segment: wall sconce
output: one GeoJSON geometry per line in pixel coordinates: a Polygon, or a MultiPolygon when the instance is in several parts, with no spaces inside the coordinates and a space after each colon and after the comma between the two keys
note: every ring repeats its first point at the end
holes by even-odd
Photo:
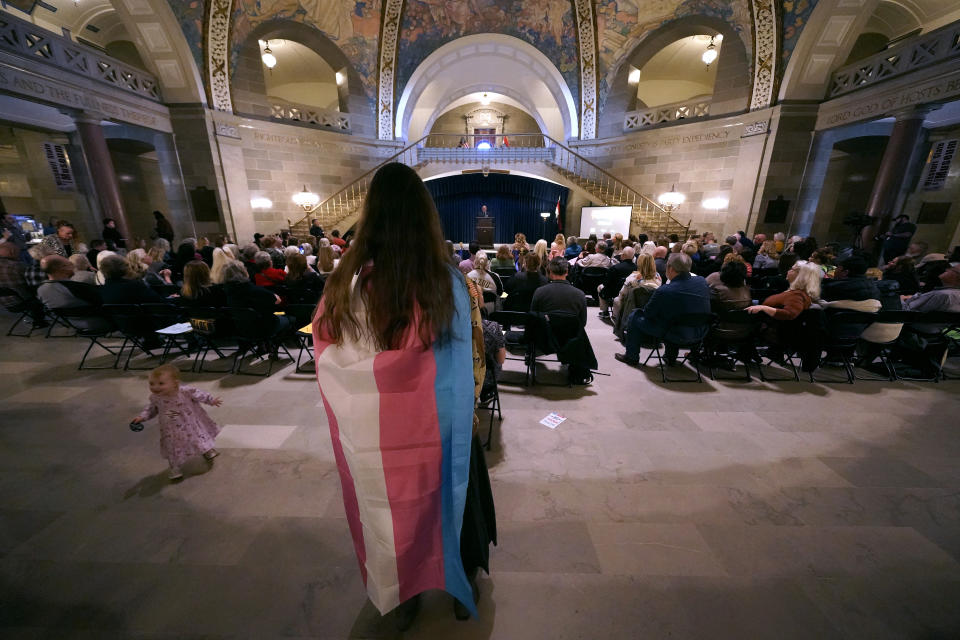
{"type": "Polygon", "coordinates": [[[702,205],[705,209],[714,210],[718,210],[726,208],[730,202],[727,198],[719,197],[715,197],[713,198],[709,198],[702,201],[702,205]]]}
{"type": "Polygon", "coordinates": [[[273,203],[270,199],[263,197],[259,197],[250,199],[250,204],[252,209],[269,209],[273,207],[273,203]]]}
{"type": "Polygon", "coordinates": [[[629,73],[628,78],[628,84],[636,84],[640,81],[641,75],[641,70],[634,67],[632,67],[629,73]]]}

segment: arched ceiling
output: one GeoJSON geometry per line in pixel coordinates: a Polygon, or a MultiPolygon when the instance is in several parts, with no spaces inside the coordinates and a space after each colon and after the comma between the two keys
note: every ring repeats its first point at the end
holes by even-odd
{"type": "MultiPolygon", "coordinates": [[[[712,41],[710,35],[695,35],[679,39],[660,50],[641,68],[637,88],[637,97],[644,104],[650,107],[668,104],[712,93],[719,65],[719,56],[709,67],[702,61],[702,55],[712,41]]],[[[714,36],[714,45],[719,55],[722,55],[722,36],[714,36]]]]}
{"type": "Polygon", "coordinates": [[[423,137],[436,117],[451,107],[452,101],[473,93],[487,91],[510,98],[542,124],[548,135],[560,140],[578,136],[579,126],[576,104],[561,74],[545,55],[526,42],[510,36],[495,34],[483,34],[460,38],[437,49],[413,72],[399,99],[396,114],[396,137],[412,141],[423,137]]]}
{"type": "MultiPolygon", "coordinates": [[[[272,70],[264,71],[266,94],[290,102],[323,108],[337,109],[339,100],[334,70],[330,66],[322,57],[311,49],[295,41],[279,39],[269,40],[270,49],[277,59],[277,64],[272,70]]],[[[265,45],[261,40],[261,53],[265,45]]]]}

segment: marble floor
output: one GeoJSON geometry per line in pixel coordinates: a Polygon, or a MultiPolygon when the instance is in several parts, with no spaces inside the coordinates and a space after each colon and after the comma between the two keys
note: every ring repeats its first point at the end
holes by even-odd
{"type": "MultiPolygon", "coordinates": [[[[495,430],[489,457],[501,542],[492,553],[492,575],[481,577],[480,619],[456,623],[448,595],[431,593],[406,638],[588,639],[731,638],[958,638],[960,628],[960,382],[823,384],[726,381],[663,385],[656,370],[635,370],[612,359],[618,347],[592,308],[588,329],[604,373],[588,388],[501,386],[504,420],[495,430]],[[553,431],[538,422],[552,411],[568,418],[553,431]]],[[[74,371],[85,345],[74,339],[45,339],[0,338],[0,635],[4,638],[396,638],[394,624],[367,604],[345,521],[327,427],[314,380],[288,366],[268,378],[185,374],[185,379],[226,399],[223,407],[209,411],[225,427],[217,443],[222,454],[209,469],[202,461],[188,467],[185,482],[168,484],[155,427],[133,434],[126,425],[148,396],[144,372],[74,371]]],[[[504,378],[517,380],[521,363],[508,362],[504,378]]],[[[545,367],[542,381],[555,379],[556,364],[545,367]]]]}

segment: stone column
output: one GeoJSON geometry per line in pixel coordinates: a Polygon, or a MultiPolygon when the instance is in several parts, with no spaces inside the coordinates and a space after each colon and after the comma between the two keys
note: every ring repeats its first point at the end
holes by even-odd
{"type": "Polygon", "coordinates": [[[113,218],[122,237],[130,239],[129,229],[119,190],[118,181],[101,124],[102,118],[89,114],[81,114],[74,117],[89,172],[91,176],[104,218],[113,218]]]}
{"type": "Polygon", "coordinates": [[[926,115],[936,106],[923,106],[909,109],[897,113],[895,122],[877,174],[865,213],[875,220],[875,224],[864,228],[861,238],[864,249],[872,249],[874,242],[874,236],[886,229],[905,178],[911,158],[918,144],[922,140],[923,130],[922,125],[926,115]]]}

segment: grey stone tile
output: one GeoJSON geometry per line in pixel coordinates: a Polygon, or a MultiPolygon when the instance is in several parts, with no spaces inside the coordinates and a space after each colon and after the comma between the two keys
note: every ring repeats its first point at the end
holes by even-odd
{"type": "Polygon", "coordinates": [[[939,486],[938,482],[926,474],[899,459],[883,456],[855,458],[842,458],[820,457],[821,461],[846,479],[855,486],[864,487],[913,487],[922,488],[939,486]]]}
{"type": "Polygon", "coordinates": [[[492,573],[511,572],[600,573],[600,566],[586,525],[582,522],[551,522],[547,523],[517,522],[498,523],[498,547],[491,559],[491,569],[492,573]]]}
{"type": "Polygon", "coordinates": [[[722,576],[727,574],[693,524],[601,523],[590,523],[588,527],[603,573],[610,575],[712,576],[722,576]]]}

